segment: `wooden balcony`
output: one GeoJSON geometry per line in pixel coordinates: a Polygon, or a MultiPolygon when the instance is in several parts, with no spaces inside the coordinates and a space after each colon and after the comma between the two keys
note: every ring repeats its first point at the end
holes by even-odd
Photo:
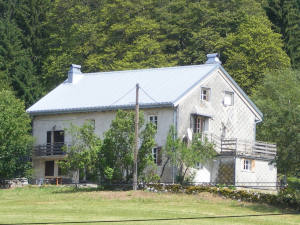
{"type": "Polygon", "coordinates": [[[213,134],[204,134],[204,137],[209,141],[215,144],[216,151],[220,154],[223,155],[229,155],[246,156],[267,159],[274,159],[276,156],[277,148],[276,144],[263,142],[259,141],[251,141],[243,140],[235,138],[221,138],[213,134]]]}
{"type": "Polygon", "coordinates": [[[65,144],[63,143],[53,143],[55,144],[50,144],[40,145],[34,146],[33,153],[33,155],[37,157],[54,156],[62,156],[66,154],[63,150],[63,146],[65,146],[65,144]]]}

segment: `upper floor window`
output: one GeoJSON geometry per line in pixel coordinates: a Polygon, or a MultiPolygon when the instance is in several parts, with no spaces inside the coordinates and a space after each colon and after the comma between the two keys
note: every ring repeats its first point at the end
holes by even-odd
{"type": "Polygon", "coordinates": [[[224,101],[224,105],[227,106],[232,106],[234,103],[234,93],[232,92],[225,91],[224,101]]]}
{"type": "Polygon", "coordinates": [[[56,131],[47,131],[47,144],[62,144],[63,146],[64,142],[64,132],[63,130],[60,130],[56,131]]]}
{"type": "Polygon", "coordinates": [[[155,115],[150,115],[149,118],[149,122],[153,124],[157,127],[158,123],[158,117],[155,115]]]}
{"type": "Polygon", "coordinates": [[[206,117],[197,115],[194,115],[193,118],[193,132],[196,133],[202,133],[206,131],[208,131],[208,119],[210,118],[206,117]]]}
{"type": "Polygon", "coordinates": [[[202,87],[201,90],[201,100],[204,101],[209,101],[210,99],[210,90],[211,89],[207,88],[202,87]]]}

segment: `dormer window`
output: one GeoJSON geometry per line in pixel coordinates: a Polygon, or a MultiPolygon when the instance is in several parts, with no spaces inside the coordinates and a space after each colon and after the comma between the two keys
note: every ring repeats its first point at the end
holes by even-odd
{"type": "Polygon", "coordinates": [[[209,101],[210,97],[210,90],[211,89],[207,88],[202,87],[201,90],[201,100],[204,101],[209,101]]]}
{"type": "Polygon", "coordinates": [[[225,91],[224,102],[223,101],[224,105],[225,106],[232,106],[234,103],[234,93],[232,92],[225,91]]]}

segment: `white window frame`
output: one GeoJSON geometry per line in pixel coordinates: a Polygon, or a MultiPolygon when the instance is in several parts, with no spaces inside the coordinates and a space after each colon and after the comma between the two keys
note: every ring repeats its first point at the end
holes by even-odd
{"type": "Polygon", "coordinates": [[[203,169],[203,165],[199,162],[196,163],[196,168],[199,169],[203,169]]]}
{"type": "Polygon", "coordinates": [[[210,88],[202,87],[201,88],[201,101],[208,101],[206,102],[210,101],[211,90],[210,88]]]}
{"type": "Polygon", "coordinates": [[[252,170],[252,160],[250,159],[243,159],[242,166],[243,171],[246,171],[251,172],[252,170]]]}
{"type": "Polygon", "coordinates": [[[158,125],[158,116],[156,115],[149,115],[148,118],[149,122],[153,124],[157,127],[158,125]]]}
{"type": "Polygon", "coordinates": [[[193,128],[193,132],[196,133],[204,133],[208,131],[209,129],[209,118],[207,117],[202,116],[194,115],[193,122],[194,123],[193,126],[194,126],[193,128]]]}
{"type": "Polygon", "coordinates": [[[225,90],[224,98],[223,102],[224,106],[233,106],[234,104],[234,92],[226,91],[225,90]],[[230,103],[227,103],[226,99],[228,98],[230,99],[230,103]]]}
{"type": "Polygon", "coordinates": [[[154,148],[152,148],[152,155],[154,163],[157,164],[158,154],[158,148],[156,147],[154,148]]]}

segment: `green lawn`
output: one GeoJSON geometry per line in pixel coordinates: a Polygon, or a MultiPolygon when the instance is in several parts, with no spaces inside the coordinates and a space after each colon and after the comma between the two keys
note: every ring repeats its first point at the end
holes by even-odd
{"type": "Polygon", "coordinates": [[[47,187],[32,187],[20,188],[9,190],[0,190],[0,224],[42,223],[55,224],[153,224],[247,224],[256,225],[295,224],[300,224],[300,215],[296,215],[248,216],[242,217],[245,215],[259,215],[277,213],[284,213],[288,212],[274,207],[256,204],[235,201],[212,195],[208,193],[203,193],[196,195],[175,194],[161,193],[152,193],[140,191],[135,192],[131,191],[122,192],[100,191],[91,190],[75,192],[69,187],[61,187],[49,186],[47,187]],[[231,217],[223,218],[220,216],[243,216],[241,217],[231,217]],[[143,221],[126,221],[127,220],[145,220],[143,221]],[[99,221],[99,223],[94,223],[91,221],[99,221]],[[159,219],[171,219],[169,220],[157,220],[159,219]],[[112,222],[117,220],[121,222],[112,222]]]}

